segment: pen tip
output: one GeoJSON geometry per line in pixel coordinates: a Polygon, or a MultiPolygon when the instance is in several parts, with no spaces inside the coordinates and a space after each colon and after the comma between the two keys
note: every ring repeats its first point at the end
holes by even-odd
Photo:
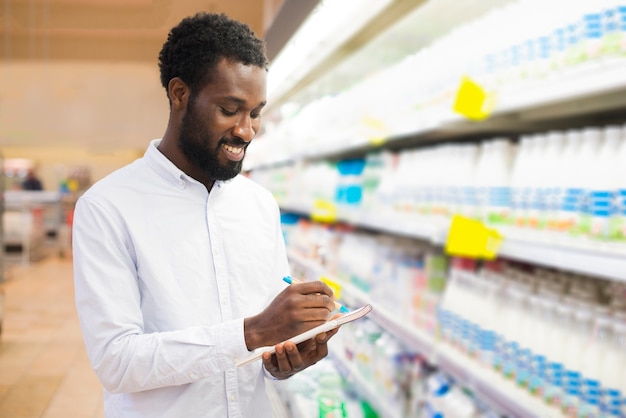
{"type": "Polygon", "coordinates": [[[344,313],[348,313],[349,311],[345,306],[341,306],[340,311],[340,312],[344,313]]]}
{"type": "Polygon", "coordinates": [[[284,278],[283,276],[283,281],[284,281],[289,284],[291,284],[292,281],[291,276],[285,276],[284,278]]]}

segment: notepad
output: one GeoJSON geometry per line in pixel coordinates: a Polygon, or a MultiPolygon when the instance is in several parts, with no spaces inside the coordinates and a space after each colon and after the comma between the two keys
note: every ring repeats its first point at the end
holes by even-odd
{"type": "MultiPolygon", "coordinates": [[[[357,309],[309,330],[289,339],[284,341],[285,342],[290,341],[296,344],[312,338],[321,333],[329,331],[347,323],[354,321],[367,315],[372,309],[371,305],[368,304],[358,309],[357,309]]],[[[245,365],[261,358],[263,353],[266,352],[275,353],[275,346],[272,346],[262,349],[243,360],[236,360],[235,363],[237,367],[245,365]]]]}

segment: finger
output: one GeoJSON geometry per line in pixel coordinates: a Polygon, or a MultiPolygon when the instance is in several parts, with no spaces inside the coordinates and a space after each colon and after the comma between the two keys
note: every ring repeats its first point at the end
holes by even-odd
{"type": "Polygon", "coordinates": [[[332,311],[334,309],[332,303],[321,306],[311,307],[304,307],[298,311],[298,320],[305,322],[314,321],[319,321],[321,325],[321,323],[327,322],[332,311]]]}
{"type": "Polygon", "coordinates": [[[338,328],[335,328],[335,329],[328,331],[324,333],[321,333],[316,336],[315,341],[317,345],[326,345],[332,336],[333,336],[338,332],[338,328]]]}
{"type": "Polygon", "coordinates": [[[311,338],[311,339],[305,341],[297,345],[297,348],[301,356],[308,356],[309,354],[317,349],[317,343],[315,338],[311,338]]]}
{"type": "Polygon", "coordinates": [[[333,329],[326,332],[326,337],[327,335],[326,342],[331,339],[330,338],[338,333],[340,327],[337,327],[333,329]]]}
{"type": "Polygon", "coordinates": [[[312,341],[314,342],[314,351],[316,359],[320,359],[328,355],[328,348],[327,344],[328,338],[327,333],[321,333],[316,336],[312,341]]]}
{"type": "Polygon", "coordinates": [[[298,371],[303,368],[304,364],[302,357],[296,345],[292,342],[288,342],[284,344],[284,345],[288,358],[289,362],[291,366],[294,371],[298,371]]]}
{"type": "Polygon", "coordinates": [[[313,308],[320,307],[324,307],[333,311],[335,310],[335,302],[334,297],[323,294],[309,294],[304,296],[303,303],[302,307],[309,307],[313,308]]]}
{"type": "Polygon", "coordinates": [[[319,281],[313,281],[307,282],[300,283],[291,287],[296,286],[298,291],[303,294],[322,294],[332,298],[333,296],[333,292],[331,288],[323,282],[319,281]]]}
{"type": "Polygon", "coordinates": [[[272,360],[274,356],[268,352],[264,352],[262,355],[262,359],[265,370],[269,372],[271,374],[275,376],[276,376],[279,371],[274,361],[272,361],[272,360]]]}
{"type": "Polygon", "coordinates": [[[276,356],[278,370],[281,372],[286,372],[291,370],[291,365],[288,358],[283,344],[282,343],[275,346],[276,350],[275,354],[276,356]]]}

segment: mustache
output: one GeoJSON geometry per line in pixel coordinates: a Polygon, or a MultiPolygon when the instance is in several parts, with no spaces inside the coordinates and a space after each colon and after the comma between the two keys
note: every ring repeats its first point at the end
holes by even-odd
{"type": "Polygon", "coordinates": [[[249,144],[250,142],[245,141],[242,139],[238,137],[224,137],[220,139],[220,145],[227,145],[246,148],[249,144]]]}

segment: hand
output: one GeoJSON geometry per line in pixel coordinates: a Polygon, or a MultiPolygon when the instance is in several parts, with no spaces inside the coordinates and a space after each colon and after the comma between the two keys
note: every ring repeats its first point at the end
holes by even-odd
{"type": "Polygon", "coordinates": [[[331,312],[335,310],[333,292],[327,285],[320,281],[291,284],[277,295],[267,308],[258,315],[244,319],[244,333],[247,349],[252,350],[261,347],[275,345],[303,332],[325,323],[329,318],[331,312]]]}
{"type": "MultiPolygon", "coordinates": [[[[289,341],[275,345],[276,353],[272,354],[265,352],[262,357],[264,367],[271,375],[278,379],[285,379],[313,365],[323,358],[327,356],[328,352],[327,344],[331,337],[335,335],[338,331],[339,327],[327,332],[319,334],[313,338],[297,345],[289,341]]],[[[333,319],[341,315],[334,315],[333,319]]]]}

